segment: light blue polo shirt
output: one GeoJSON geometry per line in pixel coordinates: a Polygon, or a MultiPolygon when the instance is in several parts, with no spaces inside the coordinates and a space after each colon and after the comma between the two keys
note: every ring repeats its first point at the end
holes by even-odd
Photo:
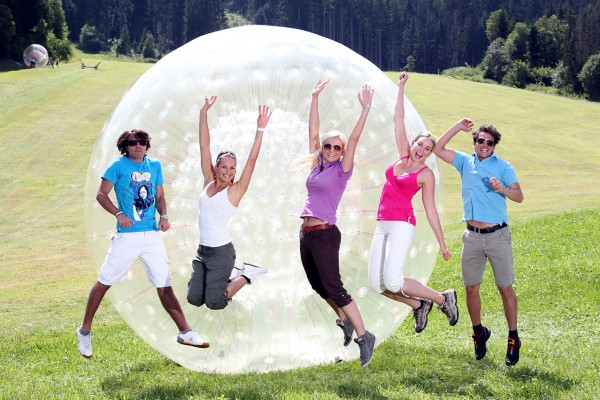
{"type": "Polygon", "coordinates": [[[475,153],[470,155],[456,150],[454,160],[452,164],[460,174],[462,181],[463,221],[471,220],[495,224],[508,223],[506,195],[495,192],[493,187],[489,182],[490,178],[495,177],[505,186],[518,182],[513,166],[507,161],[497,157],[495,152],[490,156],[480,161],[475,153]]]}

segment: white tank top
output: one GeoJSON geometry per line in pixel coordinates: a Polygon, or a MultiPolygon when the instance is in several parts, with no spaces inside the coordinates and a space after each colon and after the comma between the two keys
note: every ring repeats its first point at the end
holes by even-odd
{"type": "Polygon", "coordinates": [[[217,247],[230,243],[231,241],[226,229],[227,223],[229,219],[233,214],[237,208],[229,200],[227,194],[229,188],[216,193],[211,198],[207,194],[207,189],[212,184],[208,184],[199,196],[199,243],[204,246],[217,247]]]}

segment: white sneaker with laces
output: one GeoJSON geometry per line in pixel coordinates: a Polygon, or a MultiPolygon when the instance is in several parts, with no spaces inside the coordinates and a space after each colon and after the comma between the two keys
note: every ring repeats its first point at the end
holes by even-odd
{"type": "Polygon", "coordinates": [[[249,280],[248,284],[250,284],[259,276],[268,272],[268,269],[262,267],[247,263],[243,263],[243,270],[242,275],[248,279],[249,280]]]}
{"type": "Polygon", "coordinates": [[[179,333],[177,338],[177,342],[181,344],[201,348],[209,348],[209,343],[200,338],[200,336],[194,331],[192,330],[186,333],[179,333]]]}
{"type": "Polygon", "coordinates": [[[78,343],[78,350],[84,358],[90,359],[92,356],[91,335],[91,331],[88,335],[84,335],[80,333],[79,327],[76,331],[76,335],[78,343]]]}

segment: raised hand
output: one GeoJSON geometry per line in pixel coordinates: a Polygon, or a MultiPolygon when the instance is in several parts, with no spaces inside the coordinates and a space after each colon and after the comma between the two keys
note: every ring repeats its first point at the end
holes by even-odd
{"type": "Polygon", "coordinates": [[[216,102],[217,96],[211,96],[209,97],[205,97],[205,101],[203,107],[201,107],[205,110],[207,110],[216,102]]]}
{"type": "Polygon", "coordinates": [[[369,85],[365,84],[364,84],[361,90],[362,91],[358,93],[358,99],[360,103],[363,108],[369,108],[371,105],[373,98],[374,89],[372,89],[369,85]]]}
{"type": "Polygon", "coordinates": [[[471,119],[467,118],[463,118],[456,123],[456,127],[461,130],[466,132],[470,132],[472,130],[474,123],[471,119]]]}
{"type": "Polygon", "coordinates": [[[257,120],[257,128],[260,129],[264,129],[267,125],[270,119],[272,112],[272,111],[268,106],[264,105],[259,105],[258,109],[259,113],[257,120]]]}
{"type": "Polygon", "coordinates": [[[327,84],[328,83],[330,79],[329,78],[325,80],[319,80],[314,88],[312,92],[312,95],[318,96],[327,84]]]}
{"type": "Polygon", "coordinates": [[[408,73],[406,72],[401,72],[399,76],[398,83],[398,85],[404,85],[408,79],[408,73]]]}

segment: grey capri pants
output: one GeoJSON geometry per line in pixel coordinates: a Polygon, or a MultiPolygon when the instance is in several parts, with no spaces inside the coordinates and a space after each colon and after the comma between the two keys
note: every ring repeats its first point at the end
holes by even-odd
{"type": "Polygon", "coordinates": [[[235,263],[236,255],[232,242],[222,246],[214,247],[199,245],[197,255],[192,264],[193,270],[188,285],[187,301],[191,304],[199,307],[205,304],[210,309],[217,310],[224,309],[232,299],[226,296],[228,281],[235,263]]]}

